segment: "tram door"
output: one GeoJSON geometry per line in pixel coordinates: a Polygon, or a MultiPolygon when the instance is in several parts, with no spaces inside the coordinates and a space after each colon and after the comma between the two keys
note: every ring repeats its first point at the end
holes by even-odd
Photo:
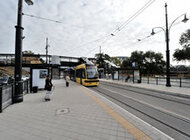
{"type": "Polygon", "coordinates": [[[82,86],[82,79],[85,79],[85,69],[81,69],[81,72],[80,83],[82,86]]]}

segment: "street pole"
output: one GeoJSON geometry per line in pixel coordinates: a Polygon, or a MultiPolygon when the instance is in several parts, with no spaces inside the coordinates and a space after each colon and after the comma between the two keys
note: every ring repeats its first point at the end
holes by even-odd
{"type": "Polygon", "coordinates": [[[166,87],[171,87],[170,78],[170,57],[169,42],[169,32],[173,24],[182,16],[184,16],[184,19],[181,21],[185,23],[189,20],[186,16],[186,13],[179,16],[171,23],[169,27],[168,26],[168,20],[167,7],[167,3],[165,3],[165,14],[166,22],[166,26],[165,30],[163,27],[156,27],[152,28],[152,32],[151,35],[154,35],[155,34],[154,29],[158,28],[162,29],[165,33],[166,49],[166,87]]]}
{"type": "Polygon", "coordinates": [[[48,58],[47,60],[48,50],[48,38],[46,38],[46,49],[45,47],[46,51],[46,64],[48,64],[48,58]]]}
{"type": "Polygon", "coordinates": [[[167,87],[171,87],[170,80],[170,57],[169,42],[169,35],[168,24],[168,20],[167,7],[167,3],[165,3],[165,11],[166,25],[166,85],[167,87]]]}
{"type": "Polygon", "coordinates": [[[49,45],[48,42],[48,38],[46,38],[46,49],[45,47],[46,51],[46,65],[48,69],[48,75],[50,75],[50,66],[49,68],[50,62],[50,55],[49,58],[49,63],[48,60],[48,49],[49,45]]]}
{"type": "MultiPolygon", "coordinates": [[[[23,89],[22,72],[22,48],[23,32],[24,28],[22,26],[22,19],[23,11],[22,13],[23,4],[23,0],[18,0],[18,8],[17,21],[17,25],[15,26],[16,30],[15,45],[15,66],[14,71],[15,85],[15,89],[13,94],[13,98],[12,99],[13,103],[18,103],[23,101],[23,89]]],[[[25,0],[25,2],[29,5],[33,5],[33,2],[30,0],[25,0]]]]}
{"type": "Polygon", "coordinates": [[[23,89],[22,85],[23,83],[21,79],[22,79],[22,37],[24,28],[22,26],[22,8],[23,0],[19,0],[18,3],[18,10],[17,25],[15,26],[16,30],[15,47],[15,71],[14,75],[15,79],[15,91],[13,97],[13,103],[15,103],[22,102],[23,100],[23,89]]]}

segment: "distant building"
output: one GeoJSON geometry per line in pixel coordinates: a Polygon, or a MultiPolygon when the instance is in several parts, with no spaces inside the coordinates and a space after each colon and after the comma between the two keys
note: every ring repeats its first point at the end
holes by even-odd
{"type": "Polygon", "coordinates": [[[121,61],[121,63],[126,60],[130,58],[126,56],[116,56],[117,59],[118,57],[121,61]]]}
{"type": "Polygon", "coordinates": [[[32,56],[30,57],[26,56],[28,57],[23,56],[23,63],[32,64],[42,64],[42,62],[40,58],[41,57],[35,57],[37,56],[33,57],[32,56]]]}
{"type": "Polygon", "coordinates": [[[121,67],[119,66],[118,66],[111,62],[107,60],[104,60],[105,63],[109,64],[110,67],[119,68],[121,67]]]}

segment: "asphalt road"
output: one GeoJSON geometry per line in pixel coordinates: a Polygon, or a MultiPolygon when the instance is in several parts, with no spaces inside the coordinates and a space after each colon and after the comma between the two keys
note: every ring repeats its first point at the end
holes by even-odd
{"type": "Polygon", "coordinates": [[[141,89],[128,86],[124,86],[122,85],[105,82],[101,82],[99,86],[91,88],[92,89],[99,92],[101,94],[113,101],[125,109],[130,112],[142,119],[155,127],[165,133],[177,140],[190,140],[190,99],[173,96],[165,93],[165,94],[158,92],[149,91],[145,89],[141,89]]]}

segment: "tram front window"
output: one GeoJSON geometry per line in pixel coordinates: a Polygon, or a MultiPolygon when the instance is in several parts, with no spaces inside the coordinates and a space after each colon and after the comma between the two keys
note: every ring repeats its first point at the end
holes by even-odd
{"type": "Polygon", "coordinates": [[[87,66],[86,70],[87,68],[87,78],[89,79],[98,78],[98,74],[97,69],[95,66],[87,66]]]}

